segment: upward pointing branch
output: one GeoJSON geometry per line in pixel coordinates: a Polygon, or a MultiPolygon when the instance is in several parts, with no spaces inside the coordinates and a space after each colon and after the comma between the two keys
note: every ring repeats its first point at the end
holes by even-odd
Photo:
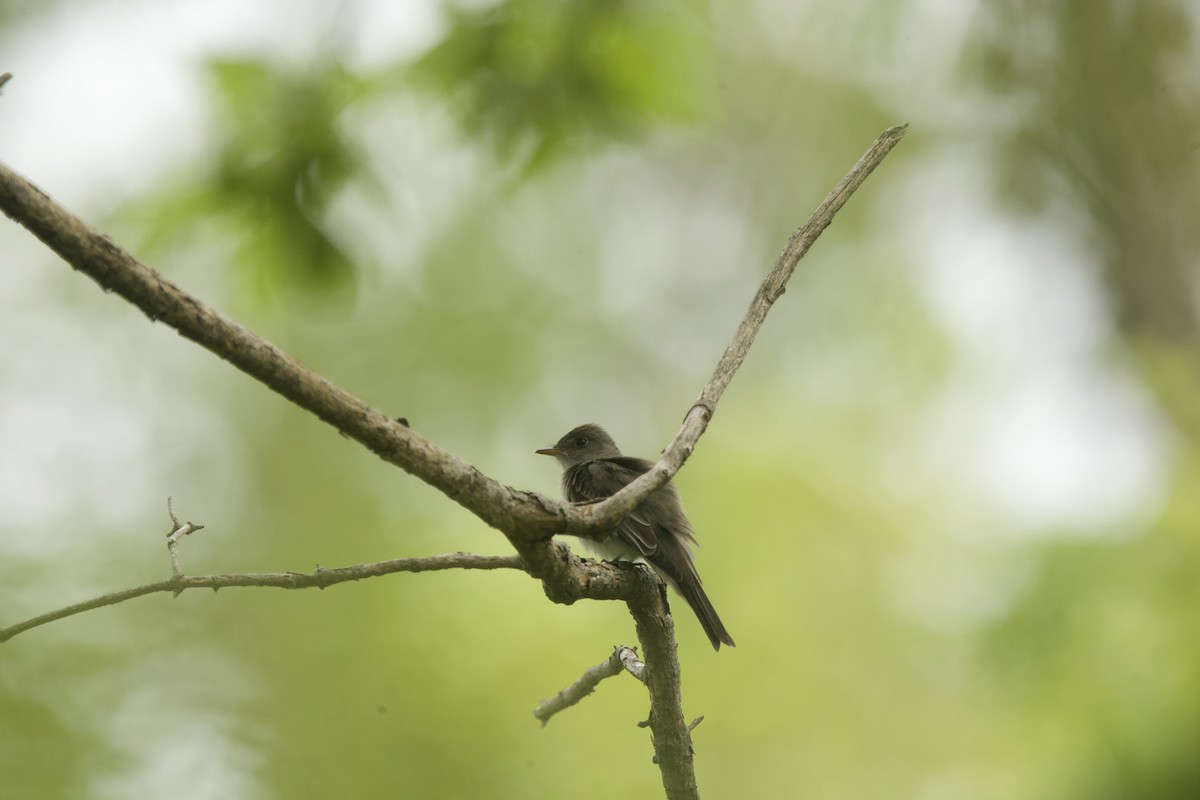
{"type": "Polygon", "coordinates": [[[774,302],[786,291],[786,285],[798,263],[852,195],[906,134],[909,125],[905,124],[884,131],[805,222],[793,233],[757,292],[735,334],[697,400],[687,414],[680,429],[664,451],[655,467],[603,502],[577,510],[577,516],[584,518],[583,525],[577,525],[568,519],[568,533],[587,537],[596,531],[606,534],[652,492],[664,485],[674,476],[691,455],[696,443],[707,427],[718,402],[744,360],[774,302]]]}

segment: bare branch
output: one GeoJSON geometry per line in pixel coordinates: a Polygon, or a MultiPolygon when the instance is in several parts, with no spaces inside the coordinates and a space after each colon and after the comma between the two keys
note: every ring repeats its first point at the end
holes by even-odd
{"type": "Polygon", "coordinates": [[[205,526],[190,522],[180,523],[173,509],[173,498],[168,497],[167,503],[169,515],[172,521],[173,528],[167,535],[167,543],[173,576],[179,577],[183,574],[179,563],[178,548],[180,540],[185,536],[204,528],[205,526]]]}
{"type": "Polygon", "coordinates": [[[616,655],[624,669],[641,683],[645,684],[647,680],[645,676],[645,663],[639,659],[636,649],[625,646],[621,646],[616,649],[616,655]]]}
{"type": "Polygon", "coordinates": [[[783,294],[797,264],[857,189],[907,133],[908,125],[904,124],[884,131],[805,222],[791,236],[752,301],[732,340],[693,406],[686,415],[679,431],[665,449],[660,459],[654,467],[603,502],[577,509],[577,515],[588,518],[580,531],[572,519],[567,522],[568,533],[587,538],[599,538],[593,532],[606,533],[655,490],[666,484],[686,462],[715,412],[717,404],[745,358],[775,301],[783,294]]]}
{"type": "Polygon", "coordinates": [[[188,576],[177,574],[172,578],[104,595],[43,614],[0,630],[0,642],[4,642],[21,633],[49,623],[95,609],[118,604],[147,594],[171,592],[177,595],[184,590],[206,588],[215,590],[231,587],[268,587],[286,589],[324,588],[337,584],[401,572],[420,572],[456,569],[489,570],[498,569],[526,569],[518,556],[490,556],[459,552],[425,557],[397,559],[330,569],[318,568],[310,573],[242,573],[202,576],[188,576]]]}
{"type": "Polygon", "coordinates": [[[642,584],[652,589],[627,604],[635,620],[637,633],[644,655],[646,682],[649,690],[651,706],[648,720],[656,762],[659,766],[666,795],[670,800],[698,800],[699,794],[695,776],[691,738],[682,710],[681,676],[672,616],[667,603],[666,587],[648,567],[642,567],[648,579],[642,584]]]}
{"type": "Polygon", "coordinates": [[[5,72],[2,74],[0,74],[0,92],[3,88],[13,77],[10,72],[5,72]]]}
{"type": "Polygon", "coordinates": [[[637,660],[636,649],[623,645],[615,648],[613,654],[606,660],[586,670],[579,680],[562,690],[553,698],[542,702],[534,712],[535,717],[540,720],[544,727],[553,715],[576,704],[593,692],[602,680],[617,675],[624,669],[644,683],[643,670],[644,664],[637,660]]]}

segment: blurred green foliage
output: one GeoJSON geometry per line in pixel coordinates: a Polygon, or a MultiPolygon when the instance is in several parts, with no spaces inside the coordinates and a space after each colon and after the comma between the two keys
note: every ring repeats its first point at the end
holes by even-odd
{"type": "Polygon", "coordinates": [[[469,135],[492,143],[502,160],[520,159],[530,171],[578,144],[646,132],[667,121],[693,119],[703,107],[707,45],[702,5],[678,0],[646,2],[599,0],[552,4],[539,0],[504,0],[479,6],[448,5],[447,35],[412,65],[413,77],[449,102],[469,135]]]}
{"type": "Polygon", "coordinates": [[[315,65],[296,72],[258,61],[217,61],[209,66],[220,104],[217,160],[210,202],[213,211],[241,221],[246,228],[244,261],[283,271],[290,280],[334,286],[353,277],[353,266],[322,229],[325,212],[335,192],[349,179],[364,179],[363,166],[342,128],[342,113],[362,92],[362,85],[337,64],[315,65]]]}
{"type": "MultiPolygon", "coordinates": [[[[651,4],[514,0],[447,7],[437,40],[417,56],[366,68],[324,43],[296,64],[262,52],[208,59],[212,128],[203,157],[150,193],[118,223],[150,239],[147,260],[343,386],[509,484],[553,493],[558,471],[531,453],[585,419],[606,423],[629,453],[653,456],[703,383],[775,251],[898,108],[932,108],[802,264],[678,483],[700,537],[699,571],[740,646],[714,655],[687,612],[678,617],[687,714],[706,717],[695,733],[700,789],[712,797],[1191,798],[1200,794],[1200,645],[1197,640],[1200,473],[1195,436],[1170,437],[1160,497],[1100,530],[1024,528],[980,499],[954,470],[929,471],[927,422],[970,363],[923,304],[913,265],[928,256],[896,229],[905,177],[933,154],[973,146],[996,165],[997,192],[1091,243],[1114,318],[1103,366],[1137,369],[1167,427],[1187,432],[1196,419],[1194,283],[1196,231],[1194,31],[1183,2],[1043,1],[981,7],[963,42],[969,58],[952,80],[876,45],[915,36],[888,4],[651,4]],[[922,92],[967,83],[972,116],[959,128],[922,92]]],[[[230,591],[144,599],[40,628],[0,647],[0,793],[17,797],[227,797],[656,797],[662,792],[646,739],[642,688],[618,679],[539,730],[530,710],[633,634],[627,612],[615,603],[555,607],[520,573],[404,575],[316,592],[230,591]]],[[[145,516],[102,525],[85,508],[49,532],[6,531],[0,542],[69,533],[69,552],[42,559],[5,544],[0,623],[165,574],[163,495],[206,529],[183,543],[189,573],[295,570],[446,551],[505,552],[502,540],[468,514],[209,357],[102,298],[66,291],[71,312],[92,330],[133,330],[96,376],[51,332],[43,367],[68,373],[71,393],[101,404],[107,382],[147,430],[184,428],[189,446],[163,445],[125,483],[145,516]],[[186,405],[191,397],[219,420],[205,427],[186,405]]],[[[919,32],[912,54],[958,34],[954,27],[919,32]]]]}
{"type": "Polygon", "coordinates": [[[204,163],[190,167],[185,176],[140,202],[140,213],[153,224],[145,232],[145,246],[158,253],[182,241],[192,243],[215,235],[234,242],[234,263],[245,284],[264,296],[279,291],[320,292],[353,292],[363,266],[352,261],[329,219],[329,206],[349,182],[375,186],[357,146],[345,130],[344,112],[367,93],[368,84],[333,60],[319,58],[298,68],[270,60],[214,58],[206,67],[211,89],[214,117],[209,156],[204,163]]]}
{"type": "Polygon", "coordinates": [[[1200,388],[1200,335],[1194,298],[1195,254],[1200,248],[1200,180],[1200,83],[1197,79],[1195,9],[1179,2],[1089,2],[1085,0],[1026,0],[992,7],[983,16],[970,66],[987,87],[1020,110],[997,138],[996,153],[1004,196],[1039,213],[1053,213],[1064,204],[1080,213],[1062,223],[1080,227],[1095,245],[1117,321],[1130,344],[1139,349],[1147,380],[1180,430],[1200,444],[1200,431],[1193,399],[1200,388]],[[1189,374],[1186,387],[1178,385],[1175,358],[1189,374]]]}

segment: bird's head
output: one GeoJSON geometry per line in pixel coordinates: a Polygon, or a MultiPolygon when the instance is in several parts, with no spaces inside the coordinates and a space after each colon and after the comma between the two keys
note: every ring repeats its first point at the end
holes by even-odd
{"type": "Polygon", "coordinates": [[[573,429],[562,437],[553,447],[538,449],[536,453],[555,457],[565,468],[588,461],[604,458],[613,458],[621,455],[620,450],[608,433],[596,424],[584,424],[573,429]]]}

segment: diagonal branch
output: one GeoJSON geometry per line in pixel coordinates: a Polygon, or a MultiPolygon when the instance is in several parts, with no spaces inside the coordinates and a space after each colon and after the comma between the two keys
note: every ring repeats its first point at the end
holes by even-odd
{"type": "Polygon", "coordinates": [[[715,412],[716,405],[741,365],[775,301],[785,292],[787,283],[799,262],[852,195],[907,133],[908,125],[904,124],[885,130],[827,196],[805,223],[792,234],[752,301],[732,340],[696,401],[685,417],[681,428],[666,448],[655,466],[604,502],[591,508],[591,522],[601,524],[601,530],[607,531],[635,508],[648,495],[668,482],[686,462],[715,412]]]}
{"type": "Polygon", "coordinates": [[[215,590],[231,587],[269,587],[287,589],[323,588],[341,583],[401,572],[419,572],[456,569],[489,570],[498,569],[525,569],[518,556],[490,556],[459,552],[426,557],[404,558],[330,569],[318,568],[310,573],[242,573],[202,576],[189,576],[177,573],[172,578],[95,597],[0,629],[0,642],[4,642],[21,633],[46,624],[95,609],[121,603],[134,598],[154,593],[171,592],[177,595],[187,589],[209,588],[215,590]]]}
{"type": "Polygon", "coordinates": [[[164,323],[365,446],[385,460],[428,483],[514,539],[522,541],[545,540],[563,528],[563,519],[570,515],[560,502],[502,485],[413,431],[323,378],[287,354],[179,288],[49,198],[42,190],[0,163],[0,207],[77,270],[93,278],[104,290],[117,293],[153,320],[164,323]]]}
{"type": "Polygon", "coordinates": [[[586,670],[577,682],[565,688],[552,698],[539,704],[533,713],[544,727],[555,714],[578,703],[593,692],[602,680],[616,675],[625,670],[644,683],[644,663],[638,660],[636,651],[631,647],[622,645],[615,648],[608,659],[586,670]]]}

